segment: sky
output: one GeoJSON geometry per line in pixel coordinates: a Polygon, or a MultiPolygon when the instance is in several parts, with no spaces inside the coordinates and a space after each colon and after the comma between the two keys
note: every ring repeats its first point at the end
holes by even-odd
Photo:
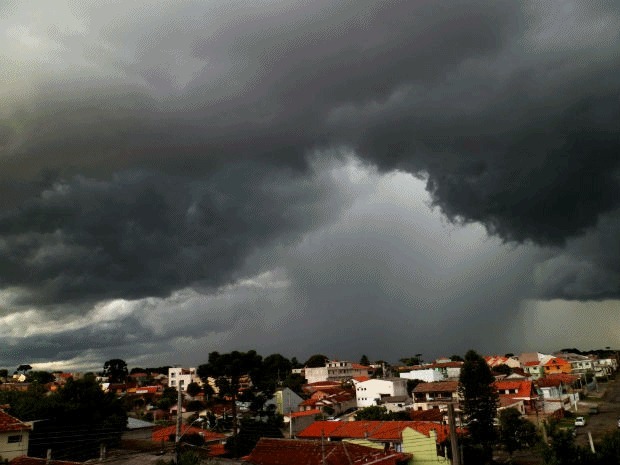
{"type": "Polygon", "coordinates": [[[46,370],[97,370],[110,358],[122,358],[132,367],[205,364],[211,351],[254,350],[265,356],[275,352],[303,361],[314,353],[356,361],[362,356],[390,361],[420,353],[425,361],[474,349],[486,354],[620,347],[620,6],[619,2],[407,1],[325,0],[131,1],[8,1],[0,2],[0,365],[9,368],[25,363],[46,370]]]}

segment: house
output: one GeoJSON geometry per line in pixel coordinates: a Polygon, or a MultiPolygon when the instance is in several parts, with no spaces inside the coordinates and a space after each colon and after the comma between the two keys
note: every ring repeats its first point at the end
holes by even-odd
{"type": "Polygon", "coordinates": [[[563,352],[561,352],[554,355],[565,360],[570,364],[571,368],[571,373],[576,374],[582,373],[593,372],[595,367],[595,361],[590,357],[579,354],[563,352]]]}
{"type": "Polygon", "coordinates": [[[578,393],[574,391],[571,387],[579,378],[578,376],[562,374],[555,374],[540,379],[536,381],[537,386],[542,395],[539,404],[539,409],[542,413],[549,414],[561,409],[568,410],[578,399],[578,393]]]}
{"type": "Polygon", "coordinates": [[[521,364],[519,360],[515,357],[510,357],[495,355],[491,356],[485,356],[484,358],[488,366],[492,369],[501,365],[506,365],[511,368],[520,368],[521,364]]]}
{"type": "Polygon", "coordinates": [[[544,377],[544,369],[543,365],[541,365],[539,361],[530,361],[523,363],[522,368],[527,375],[528,375],[534,380],[544,377]]]}
{"type": "Polygon", "coordinates": [[[337,389],[335,390],[323,390],[314,392],[310,398],[305,400],[299,404],[299,411],[319,409],[324,411],[329,409],[333,410],[333,414],[340,414],[352,408],[356,407],[356,399],[355,394],[352,390],[344,389],[337,389]]]}
{"type": "Polygon", "coordinates": [[[385,407],[387,411],[392,412],[407,411],[413,409],[413,402],[412,398],[407,395],[401,395],[399,396],[393,396],[385,397],[381,398],[381,405],[385,407]]]}
{"type": "Polygon", "coordinates": [[[183,392],[187,391],[187,386],[191,383],[196,383],[202,385],[202,380],[198,377],[196,372],[196,368],[190,368],[172,367],[168,369],[168,379],[169,387],[172,387],[176,389],[180,385],[183,392]]]}
{"type": "Polygon", "coordinates": [[[383,450],[345,442],[332,442],[266,438],[261,438],[250,454],[244,458],[244,462],[254,465],[275,465],[292,464],[315,465],[339,465],[343,464],[354,465],[370,464],[377,465],[404,465],[411,459],[410,455],[390,450],[383,450]]]}
{"type": "Polygon", "coordinates": [[[8,414],[4,410],[0,409],[0,459],[7,461],[20,456],[27,455],[29,439],[29,435],[31,430],[31,426],[8,414]]]}
{"type": "Polygon", "coordinates": [[[276,412],[282,415],[292,412],[298,411],[299,404],[303,402],[302,398],[289,388],[285,387],[277,390],[272,398],[265,403],[265,407],[275,404],[276,412]]]}
{"type": "Polygon", "coordinates": [[[428,465],[440,463],[449,463],[444,456],[443,446],[448,441],[449,433],[447,425],[433,422],[413,421],[361,421],[341,422],[317,421],[298,434],[299,439],[323,439],[330,442],[349,441],[381,449],[389,449],[412,454],[411,465],[428,465]]]}
{"type": "Polygon", "coordinates": [[[556,374],[560,373],[569,374],[572,372],[572,367],[570,362],[563,358],[559,357],[552,357],[542,364],[545,376],[552,374],[556,374]]]}
{"type": "Polygon", "coordinates": [[[537,404],[539,396],[532,381],[524,380],[506,379],[495,381],[494,385],[497,390],[500,400],[500,407],[504,408],[509,407],[515,408],[523,414],[532,414],[536,412],[537,408],[537,404]]]}
{"type": "Polygon", "coordinates": [[[434,409],[447,410],[447,403],[459,403],[459,398],[458,391],[459,381],[440,381],[431,383],[421,383],[416,386],[413,391],[413,408],[416,410],[423,410],[434,409]]]}
{"type": "Polygon", "coordinates": [[[297,412],[293,412],[283,415],[283,418],[285,425],[288,424],[288,429],[289,433],[293,438],[298,433],[306,428],[315,421],[316,417],[324,413],[318,408],[316,409],[297,412]]]}
{"type": "Polygon", "coordinates": [[[403,396],[407,397],[407,380],[402,378],[391,378],[387,379],[371,379],[359,382],[353,381],[356,393],[356,403],[358,408],[362,408],[381,404],[383,398],[397,396],[401,397],[403,396]]]}
{"type": "Polygon", "coordinates": [[[304,368],[304,375],[308,383],[311,383],[323,381],[329,381],[344,382],[360,376],[369,376],[371,369],[370,367],[347,361],[332,360],[327,362],[324,367],[308,368],[304,368]]]}
{"type": "Polygon", "coordinates": [[[440,362],[436,362],[426,366],[442,374],[445,379],[449,379],[454,380],[459,378],[462,366],[464,362],[458,361],[444,361],[440,362]]]}

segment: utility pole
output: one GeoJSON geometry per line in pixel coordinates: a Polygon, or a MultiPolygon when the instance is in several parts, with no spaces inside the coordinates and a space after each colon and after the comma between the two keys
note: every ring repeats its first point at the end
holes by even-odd
{"type": "Polygon", "coordinates": [[[458,446],[456,430],[454,408],[454,404],[451,403],[447,404],[448,410],[448,414],[450,437],[452,457],[452,465],[461,465],[460,455],[460,451],[458,446]]]}
{"type": "Polygon", "coordinates": [[[178,390],[177,409],[176,433],[175,440],[175,445],[176,463],[179,464],[180,454],[180,442],[181,436],[182,414],[182,391],[183,381],[179,379],[177,390],[178,390]]]}

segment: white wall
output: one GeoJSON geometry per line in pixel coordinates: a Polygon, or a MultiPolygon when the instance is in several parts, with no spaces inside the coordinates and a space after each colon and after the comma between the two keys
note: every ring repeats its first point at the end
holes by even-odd
{"type": "Polygon", "coordinates": [[[441,381],[445,379],[443,375],[439,372],[432,369],[425,369],[421,370],[413,370],[409,372],[400,373],[400,378],[411,379],[417,379],[426,382],[430,382],[441,381]]]}
{"type": "Polygon", "coordinates": [[[407,395],[406,386],[406,379],[397,378],[388,380],[380,379],[372,379],[367,381],[356,383],[356,400],[358,408],[362,408],[377,405],[377,399],[380,399],[382,395],[387,396],[400,396],[407,395]]]}

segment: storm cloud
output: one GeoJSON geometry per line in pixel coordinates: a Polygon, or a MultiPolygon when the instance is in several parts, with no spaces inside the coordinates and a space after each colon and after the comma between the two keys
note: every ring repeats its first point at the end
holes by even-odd
{"type": "MultiPolygon", "coordinates": [[[[444,322],[457,306],[487,324],[494,307],[516,308],[522,299],[615,300],[620,292],[618,236],[620,232],[620,7],[612,2],[591,4],[565,2],[547,5],[506,2],[314,1],[225,2],[128,3],[124,2],[42,2],[35,5],[6,4],[0,22],[0,100],[0,283],[4,316],[34,307],[51,315],[74,315],[90,311],[102,301],[164,299],[189,288],[214,296],[227,286],[282,267],[291,285],[283,304],[312,316],[339,300],[351,309],[374,298],[396,318],[399,312],[427,307],[444,322]],[[372,185],[339,178],[373,172],[374,180],[408,172],[423,181],[429,205],[457,228],[484,228],[496,247],[516,261],[508,286],[498,281],[492,265],[477,267],[476,256],[462,264],[476,290],[493,281],[494,299],[503,291],[506,301],[482,309],[483,294],[453,284],[453,268],[434,275],[441,291],[419,288],[426,275],[414,275],[399,284],[398,271],[389,267],[373,274],[382,242],[403,250],[417,247],[391,235],[409,221],[401,214],[386,227],[366,230],[363,241],[344,241],[346,278],[333,268],[299,276],[300,260],[309,264],[324,252],[321,241],[305,256],[300,248],[311,235],[335,229],[372,185]],[[420,291],[407,297],[406,287],[420,291]]],[[[430,246],[424,264],[443,259],[439,249],[430,246]]],[[[366,219],[381,222],[386,203],[366,219]]]]}

